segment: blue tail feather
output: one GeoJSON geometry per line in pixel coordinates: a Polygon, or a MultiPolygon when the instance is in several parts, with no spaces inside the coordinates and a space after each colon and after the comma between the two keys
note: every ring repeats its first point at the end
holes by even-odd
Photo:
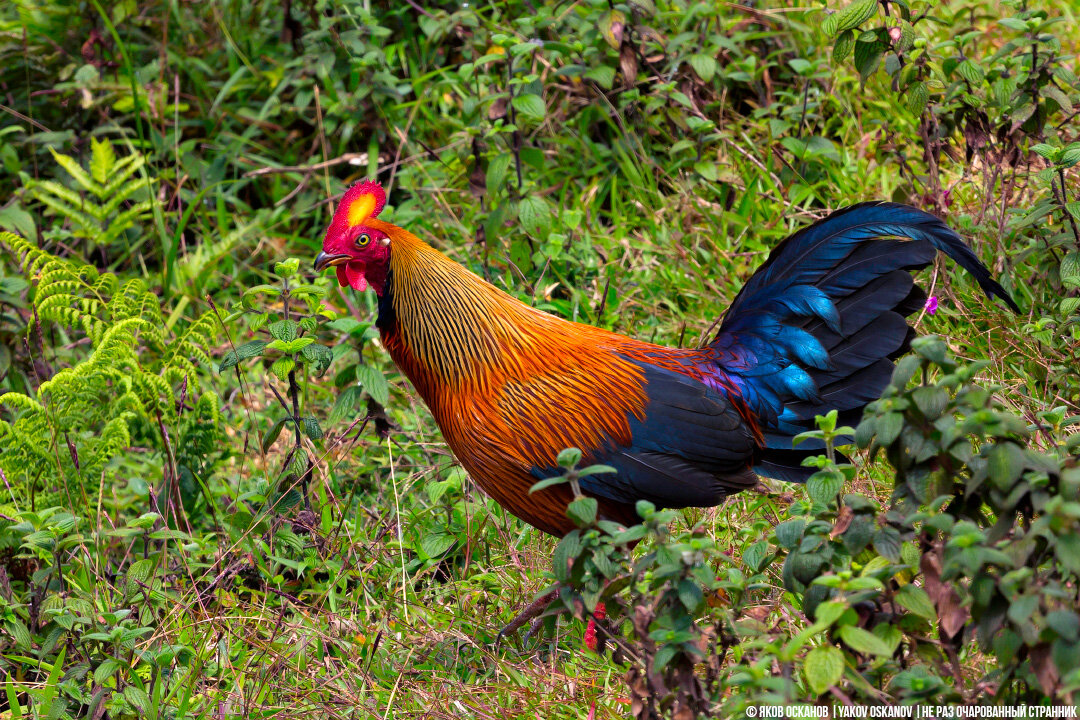
{"type": "Polygon", "coordinates": [[[734,381],[758,419],[767,443],[755,467],[760,474],[790,480],[805,479],[813,470],[801,467],[801,459],[821,449],[806,443],[793,450],[790,438],[812,426],[814,416],[835,408],[850,422],[856,422],[865,404],[877,398],[891,376],[893,359],[906,351],[913,333],[904,318],[921,307],[926,295],[915,285],[910,273],[929,265],[940,250],[969,272],[988,296],[1002,299],[1014,312],[1020,309],[960,237],[941,220],[917,209],[892,203],[865,203],[846,208],[791,236],[773,250],[765,264],[747,282],[731,306],[711,346],[721,369],[734,381]]]}

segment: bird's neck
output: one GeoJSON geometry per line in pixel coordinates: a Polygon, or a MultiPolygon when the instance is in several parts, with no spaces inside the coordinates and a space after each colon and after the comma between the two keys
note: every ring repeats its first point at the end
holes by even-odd
{"type": "Polygon", "coordinates": [[[445,386],[458,387],[483,383],[492,370],[506,370],[509,355],[522,351],[535,343],[541,329],[550,334],[562,321],[527,306],[489,284],[406,231],[395,227],[391,240],[391,253],[386,288],[380,300],[378,325],[387,348],[398,365],[422,391],[421,384],[436,382],[445,386]]]}

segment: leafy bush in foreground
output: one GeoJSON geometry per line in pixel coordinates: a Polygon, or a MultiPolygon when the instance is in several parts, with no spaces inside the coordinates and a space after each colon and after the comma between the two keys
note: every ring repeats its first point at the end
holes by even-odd
{"type": "MultiPolygon", "coordinates": [[[[590,616],[624,664],[636,718],[717,713],[731,717],[749,704],[811,702],[833,695],[829,702],[956,703],[1071,701],[1080,685],[1080,466],[1061,457],[1080,446],[1080,434],[1047,454],[1028,448],[1033,429],[994,400],[994,388],[982,388],[975,379],[986,363],[958,364],[938,337],[925,337],[913,342],[914,354],[901,359],[883,398],[871,405],[858,429],[835,427],[836,413],[818,418],[819,429],[803,435],[825,440],[827,453],[813,461],[819,469],[806,483],[807,499],[796,502],[768,539],[749,546],[739,562],[722,554],[701,526],[673,535],[668,527],[678,514],[639,503],[643,524],[627,528],[596,519],[585,497],[574,502],[567,513],[581,525],[557,546],[554,571],[563,605],[578,617],[590,616]],[[887,509],[862,493],[841,493],[856,473],[832,448],[853,433],[858,445],[883,453],[896,472],[896,483],[887,509]],[[804,615],[799,633],[783,634],[763,624],[757,609],[778,568],[788,601],[804,615]],[[630,547],[648,537],[647,554],[632,560],[630,547]],[[962,671],[975,662],[977,674],[962,671]]],[[[1057,434],[1063,426],[1062,410],[1041,415],[1041,429],[1057,434]]]]}

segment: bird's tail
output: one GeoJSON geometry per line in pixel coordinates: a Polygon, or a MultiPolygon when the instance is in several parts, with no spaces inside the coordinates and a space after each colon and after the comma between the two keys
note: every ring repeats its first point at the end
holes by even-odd
{"type": "Polygon", "coordinates": [[[867,403],[878,398],[891,377],[894,359],[906,351],[914,333],[904,318],[923,307],[927,296],[914,282],[910,273],[929,265],[940,250],[970,272],[988,296],[998,297],[1017,313],[1019,308],[961,238],[938,218],[907,206],[889,203],[864,203],[841,210],[781,242],[735,298],[711,347],[720,366],[742,392],[749,409],[755,413],[766,441],[755,468],[761,475],[802,482],[813,470],[800,465],[805,457],[820,453],[821,443],[807,442],[793,449],[791,437],[813,427],[814,417],[837,408],[842,424],[855,425],[867,403]]]}

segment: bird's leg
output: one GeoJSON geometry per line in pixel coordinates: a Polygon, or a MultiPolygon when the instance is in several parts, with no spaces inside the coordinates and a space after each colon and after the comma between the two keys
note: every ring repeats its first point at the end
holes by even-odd
{"type": "Polygon", "coordinates": [[[551,604],[557,597],[558,589],[556,588],[540,597],[531,603],[507,625],[498,632],[495,646],[499,646],[504,638],[515,633],[528,621],[536,620],[526,635],[526,639],[534,633],[542,619],[538,618],[551,604]]]}

